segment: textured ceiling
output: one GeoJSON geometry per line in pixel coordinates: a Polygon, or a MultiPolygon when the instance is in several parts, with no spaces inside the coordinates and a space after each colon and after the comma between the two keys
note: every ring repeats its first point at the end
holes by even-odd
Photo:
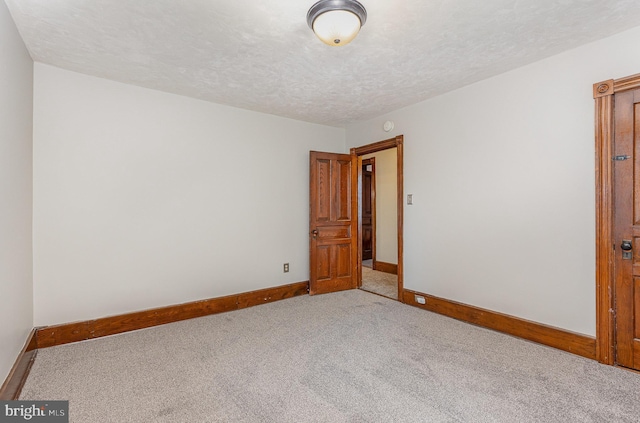
{"type": "Polygon", "coordinates": [[[640,24],[640,0],[360,0],[368,11],[368,21],[354,42],[344,47],[331,47],[321,43],[307,27],[306,14],[314,0],[5,0],[34,60],[82,73],[248,109],[316,123],[338,126],[370,118],[624,30],[640,24]]]}

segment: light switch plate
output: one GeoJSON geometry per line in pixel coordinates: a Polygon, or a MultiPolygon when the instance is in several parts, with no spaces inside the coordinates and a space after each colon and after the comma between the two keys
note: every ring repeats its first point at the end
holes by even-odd
{"type": "Polygon", "coordinates": [[[413,194],[408,194],[407,197],[407,204],[409,205],[413,205],[413,194]]]}

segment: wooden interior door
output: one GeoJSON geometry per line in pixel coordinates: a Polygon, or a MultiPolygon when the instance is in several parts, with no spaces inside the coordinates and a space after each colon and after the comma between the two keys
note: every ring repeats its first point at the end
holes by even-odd
{"type": "Polygon", "coordinates": [[[310,157],[310,295],[357,288],[357,218],[355,193],[358,187],[353,185],[357,177],[355,155],[318,152],[311,151],[310,157]]]}
{"type": "Polygon", "coordinates": [[[614,189],[614,203],[615,291],[615,319],[616,363],[622,366],[640,370],[640,89],[615,94],[613,167],[614,189]]]}
{"type": "Polygon", "coordinates": [[[362,260],[374,259],[375,237],[374,235],[375,231],[374,220],[375,206],[375,158],[371,158],[362,160],[362,218],[362,260]]]}

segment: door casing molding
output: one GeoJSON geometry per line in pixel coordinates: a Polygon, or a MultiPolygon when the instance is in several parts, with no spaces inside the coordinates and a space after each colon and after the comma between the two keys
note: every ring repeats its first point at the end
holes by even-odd
{"type": "Polygon", "coordinates": [[[358,254],[356,266],[356,276],[358,281],[362,281],[362,270],[361,266],[362,258],[362,220],[361,211],[359,206],[362,198],[362,171],[359,157],[365,155],[393,148],[397,148],[397,226],[398,248],[398,297],[399,301],[403,302],[404,281],[403,262],[403,218],[404,214],[403,167],[403,134],[392,138],[355,148],[351,148],[350,153],[358,165],[353,167],[357,172],[356,178],[354,178],[357,182],[357,191],[355,196],[357,203],[355,209],[358,213],[357,220],[357,234],[358,254]]]}
{"type": "Polygon", "coordinates": [[[620,92],[640,88],[640,74],[615,80],[612,79],[593,84],[593,94],[595,101],[595,143],[596,161],[595,165],[596,179],[596,359],[602,364],[615,365],[615,310],[614,305],[615,295],[614,272],[614,224],[613,207],[614,201],[613,180],[614,114],[614,95],[620,92]]]}

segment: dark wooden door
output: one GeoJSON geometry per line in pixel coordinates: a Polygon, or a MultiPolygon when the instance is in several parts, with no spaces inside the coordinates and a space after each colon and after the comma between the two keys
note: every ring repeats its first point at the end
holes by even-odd
{"type": "Polygon", "coordinates": [[[362,260],[374,259],[374,234],[375,190],[375,158],[362,160],[362,249],[362,260]]]}
{"type": "Polygon", "coordinates": [[[640,89],[615,94],[614,143],[614,221],[615,263],[615,310],[616,332],[616,361],[619,365],[640,370],[640,89]]]}
{"type": "Polygon", "coordinates": [[[357,288],[356,272],[357,250],[357,215],[355,208],[354,170],[355,156],[344,154],[317,152],[310,152],[310,295],[357,288]]]}

